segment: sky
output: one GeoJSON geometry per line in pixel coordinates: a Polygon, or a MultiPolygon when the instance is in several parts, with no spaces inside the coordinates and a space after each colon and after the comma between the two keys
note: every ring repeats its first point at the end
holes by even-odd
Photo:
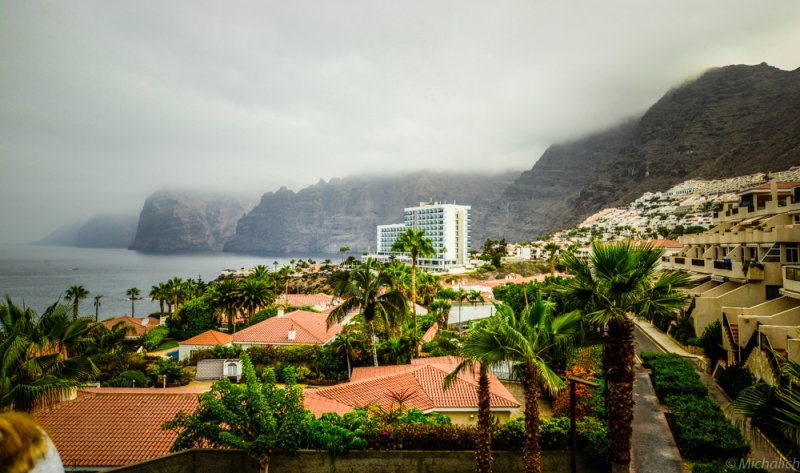
{"type": "Polygon", "coordinates": [[[698,0],[576,0],[564,2],[520,1],[238,1],[0,1],[0,223],[0,244],[39,240],[56,227],[103,213],[139,213],[147,196],[157,189],[175,187],[261,194],[286,186],[296,191],[321,179],[368,173],[393,173],[419,170],[485,172],[529,169],[550,144],[580,137],[641,114],[670,88],[696,77],[709,67],[765,62],[785,70],[800,68],[800,1],[698,0]]]}

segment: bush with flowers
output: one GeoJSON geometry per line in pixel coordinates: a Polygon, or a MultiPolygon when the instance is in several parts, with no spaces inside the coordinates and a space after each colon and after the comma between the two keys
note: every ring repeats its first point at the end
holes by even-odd
{"type": "MultiPolygon", "coordinates": [[[[602,351],[600,347],[593,347],[581,350],[573,357],[571,366],[565,370],[559,370],[558,373],[566,383],[568,378],[573,377],[601,384],[599,388],[591,388],[581,384],[576,385],[576,418],[581,419],[585,417],[602,417],[602,411],[604,403],[600,359],[602,351]]],[[[565,389],[560,392],[553,405],[553,417],[570,417],[570,389],[565,389]]]]}

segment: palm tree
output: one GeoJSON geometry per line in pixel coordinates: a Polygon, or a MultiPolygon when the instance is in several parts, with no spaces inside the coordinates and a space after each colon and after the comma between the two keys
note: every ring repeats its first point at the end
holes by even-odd
{"type": "Polygon", "coordinates": [[[237,313],[243,305],[243,301],[241,287],[241,283],[235,279],[226,279],[218,285],[217,289],[213,294],[212,302],[216,308],[224,313],[228,322],[228,332],[233,334],[234,328],[234,323],[237,313]]]}
{"type": "Polygon", "coordinates": [[[184,281],[178,277],[174,277],[166,283],[167,290],[171,293],[172,305],[171,310],[177,310],[179,302],[179,297],[183,288],[184,281]]]}
{"type": "Polygon", "coordinates": [[[101,305],[100,299],[104,296],[102,295],[96,295],[94,298],[94,304],[96,311],[95,323],[99,321],[99,309],[101,305]]]}
{"type": "Polygon", "coordinates": [[[411,302],[413,313],[414,335],[418,336],[416,301],[416,275],[417,257],[435,257],[436,251],[430,238],[425,237],[425,230],[412,228],[408,228],[405,232],[399,234],[396,240],[392,246],[390,251],[397,252],[410,253],[412,262],[411,273],[411,302]]]}
{"type": "Polygon", "coordinates": [[[512,373],[522,382],[525,394],[525,429],[524,463],[526,473],[540,473],[539,413],[538,402],[540,391],[540,384],[553,394],[563,387],[563,382],[547,363],[555,349],[570,346],[580,336],[582,329],[582,321],[580,312],[576,311],[553,318],[549,312],[549,303],[538,296],[531,306],[526,307],[520,314],[516,314],[510,305],[496,305],[496,313],[478,330],[479,334],[463,347],[464,353],[477,360],[505,361],[516,362],[512,373]]]}
{"type": "Polygon", "coordinates": [[[257,265],[253,270],[248,277],[248,279],[253,279],[266,281],[268,285],[270,285],[268,281],[271,279],[268,268],[263,265],[257,265]]]}
{"type": "Polygon", "coordinates": [[[290,276],[294,273],[291,267],[285,264],[278,273],[278,278],[284,278],[285,284],[284,299],[284,303],[288,305],[288,283],[290,276]]]}
{"type": "Polygon", "coordinates": [[[243,308],[247,310],[248,318],[248,322],[251,320],[257,309],[270,305],[275,302],[275,294],[270,290],[268,286],[263,280],[255,279],[247,279],[240,284],[241,303],[243,308]]]}
{"type": "Polygon", "coordinates": [[[165,313],[164,308],[165,301],[169,300],[170,296],[169,291],[166,287],[164,283],[160,283],[157,285],[152,286],[149,295],[152,301],[159,301],[161,317],[163,318],[165,313]]]}
{"type": "Polygon", "coordinates": [[[407,300],[400,292],[396,291],[396,280],[389,274],[385,272],[377,272],[374,268],[374,261],[369,257],[365,263],[349,271],[344,272],[340,278],[335,282],[334,293],[337,297],[341,297],[345,300],[330,313],[327,319],[327,328],[344,320],[351,311],[358,309],[370,329],[374,365],[378,367],[377,348],[374,323],[377,317],[387,319],[393,315],[407,310],[407,300]]]}
{"type": "Polygon", "coordinates": [[[553,242],[548,242],[543,249],[549,252],[550,272],[553,277],[555,274],[555,261],[556,253],[561,249],[559,245],[553,242]]]}
{"type": "Polygon", "coordinates": [[[91,327],[90,334],[95,341],[97,348],[102,352],[106,351],[113,354],[128,335],[135,333],[135,328],[131,325],[124,321],[120,321],[113,325],[110,329],[104,324],[96,324],[91,327]]]}
{"type": "Polygon", "coordinates": [[[437,333],[447,326],[449,322],[449,315],[452,305],[445,299],[436,299],[431,303],[429,308],[434,315],[435,313],[437,317],[436,321],[437,325],[437,333]]]}
{"type": "Polygon", "coordinates": [[[629,242],[602,243],[592,242],[592,256],[587,260],[566,253],[562,261],[573,276],[558,290],[587,315],[590,323],[604,328],[606,340],[603,351],[604,373],[608,391],[609,423],[611,442],[611,459],[614,464],[626,466],[630,464],[633,407],[634,357],[635,353],[632,317],[640,316],[651,319],[655,316],[673,314],[685,307],[688,297],[680,288],[690,285],[689,275],[681,271],[659,271],[660,263],[664,250],[655,248],[649,243],[634,246],[629,242]]]}
{"type": "Polygon", "coordinates": [[[483,347],[492,342],[485,338],[495,336],[486,327],[490,322],[485,320],[477,327],[470,331],[464,341],[462,350],[466,358],[449,374],[443,379],[443,389],[447,390],[462,372],[477,374],[478,382],[477,394],[478,400],[478,432],[476,442],[476,473],[491,473],[492,469],[491,445],[492,439],[492,427],[489,370],[490,366],[503,360],[504,355],[503,351],[484,350],[483,347]]]}
{"type": "Polygon", "coordinates": [[[342,263],[344,263],[344,254],[350,251],[350,247],[346,246],[339,248],[339,253],[340,251],[342,259],[342,263]]]}
{"type": "Polygon", "coordinates": [[[422,272],[417,280],[417,296],[419,297],[419,301],[421,305],[427,308],[435,298],[438,291],[441,287],[441,277],[427,272],[422,272]]]}
{"type": "Polygon", "coordinates": [[[65,293],[64,300],[71,301],[73,304],[73,320],[77,320],[79,316],[79,306],[80,300],[88,298],[89,292],[83,286],[79,285],[77,286],[71,286],[65,293]]]}
{"type": "Polygon", "coordinates": [[[350,360],[363,350],[363,343],[357,326],[347,324],[331,343],[330,347],[333,353],[339,355],[344,355],[347,361],[348,375],[348,380],[350,380],[351,372],[351,364],[350,360]]]}
{"type": "Polygon", "coordinates": [[[30,412],[34,409],[57,402],[99,372],[89,358],[69,356],[89,330],[87,319],[69,320],[69,307],[57,302],[49,307],[40,317],[31,309],[22,309],[15,305],[7,295],[6,304],[0,304],[0,411],[10,407],[17,410],[30,412]]]}
{"type": "Polygon", "coordinates": [[[140,291],[137,287],[133,287],[127,290],[126,289],[126,294],[131,302],[132,308],[131,317],[135,317],[135,308],[134,304],[136,300],[142,300],[138,296],[140,295],[140,291]]]}

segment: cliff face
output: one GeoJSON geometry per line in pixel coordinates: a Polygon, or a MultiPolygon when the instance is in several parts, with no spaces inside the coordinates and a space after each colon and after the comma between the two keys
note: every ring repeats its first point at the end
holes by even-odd
{"type": "Polygon", "coordinates": [[[763,64],[755,66],[728,66],[708,71],[698,79],[670,91],[651,107],[638,123],[628,144],[583,189],[572,212],[566,214],[558,224],[577,223],[587,216],[603,208],[628,203],[647,191],[663,191],[676,184],[692,178],[715,179],[760,172],[785,170],[800,163],[800,70],[785,71],[763,64]]]}
{"type": "Polygon", "coordinates": [[[151,251],[220,251],[228,239],[234,234],[238,219],[248,211],[250,207],[244,199],[230,195],[206,193],[191,191],[171,191],[163,190],[154,193],[146,201],[140,215],[135,237],[128,249],[151,251]]]}
{"type": "Polygon", "coordinates": [[[76,242],[74,246],[89,248],[127,248],[132,242],[136,233],[138,219],[138,215],[97,215],[92,217],[84,224],[83,224],[78,232],[76,242]]]}
{"type": "Polygon", "coordinates": [[[285,188],[264,195],[259,205],[239,221],[235,235],[225,246],[225,251],[238,252],[336,252],[340,247],[348,246],[354,251],[367,251],[376,247],[376,225],[403,222],[403,209],[429,200],[453,202],[471,206],[473,217],[472,240],[477,247],[487,233],[485,217],[491,203],[513,179],[514,175],[454,174],[420,172],[396,177],[363,176],[334,179],[327,183],[323,180],[296,193],[285,188]]]}
{"type": "Polygon", "coordinates": [[[78,236],[80,230],[84,224],[83,222],[75,222],[57,228],[44,238],[32,244],[34,245],[51,246],[75,246],[78,236]]]}
{"type": "Polygon", "coordinates": [[[632,120],[610,130],[569,143],[552,145],[543,154],[531,170],[523,172],[502,194],[491,206],[484,224],[493,238],[505,237],[508,241],[525,241],[552,230],[556,224],[572,213],[580,192],[614,157],[630,140],[637,121],[632,120]]]}

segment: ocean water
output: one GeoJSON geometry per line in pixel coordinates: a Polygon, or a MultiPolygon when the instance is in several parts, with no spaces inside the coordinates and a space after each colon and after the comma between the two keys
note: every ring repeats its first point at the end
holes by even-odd
{"type": "Polygon", "coordinates": [[[334,263],[340,261],[341,254],[307,254],[291,253],[269,254],[195,253],[157,254],[118,249],[96,249],[63,247],[0,245],[0,296],[9,295],[16,304],[21,305],[24,299],[25,304],[40,313],[61,297],[70,286],[82,285],[90,292],[89,297],[80,303],[81,315],[95,315],[94,296],[103,294],[99,314],[100,320],[131,314],[131,303],[124,294],[128,288],[137,287],[145,299],[135,302],[135,316],[142,316],[159,310],[159,304],[146,299],[152,286],[176,276],[184,279],[201,277],[207,282],[213,280],[226,268],[250,268],[261,263],[273,269],[273,262],[277,261],[280,267],[293,259],[315,259],[318,263],[330,258],[334,263]]]}

